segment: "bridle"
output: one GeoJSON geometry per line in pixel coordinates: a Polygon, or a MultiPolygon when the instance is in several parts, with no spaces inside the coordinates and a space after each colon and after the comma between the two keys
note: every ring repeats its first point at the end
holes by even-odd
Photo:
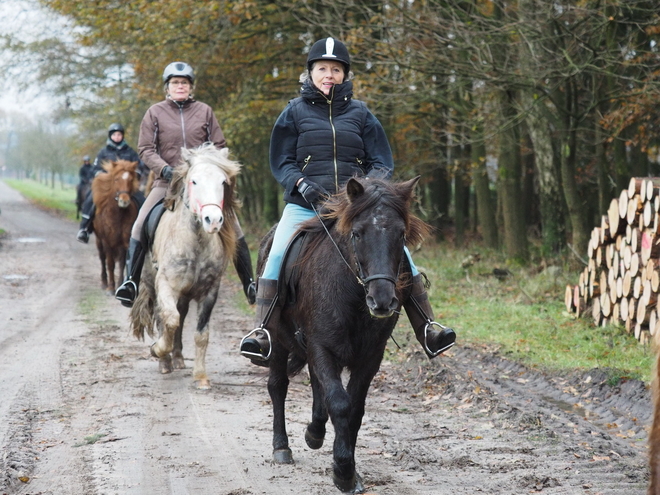
{"type": "MultiPolygon", "coordinates": [[[[365,276],[364,270],[358,256],[355,235],[351,233],[351,242],[356,269],[354,270],[344,256],[338,246],[314,205],[311,205],[313,210],[330,240],[335,247],[339,255],[342,260],[357,279],[358,283],[366,289],[368,283],[374,280],[387,280],[396,285],[400,272],[400,265],[395,278],[387,274],[377,274],[369,276],[365,276]]],[[[403,243],[404,247],[406,241],[405,236],[404,235],[403,243]]]]}

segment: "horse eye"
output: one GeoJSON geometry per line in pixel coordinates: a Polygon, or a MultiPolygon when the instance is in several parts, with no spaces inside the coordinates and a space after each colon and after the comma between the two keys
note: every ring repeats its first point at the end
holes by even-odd
{"type": "Polygon", "coordinates": [[[353,232],[352,234],[355,239],[356,240],[360,240],[360,234],[357,232],[353,232]]]}
{"type": "Polygon", "coordinates": [[[192,185],[196,185],[198,183],[194,180],[191,180],[192,185]]]}

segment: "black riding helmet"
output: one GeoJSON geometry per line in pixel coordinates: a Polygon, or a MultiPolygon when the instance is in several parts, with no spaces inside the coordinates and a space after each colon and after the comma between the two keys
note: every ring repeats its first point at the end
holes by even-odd
{"type": "Polygon", "coordinates": [[[125,134],[125,130],[123,126],[118,123],[114,123],[109,126],[108,131],[108,137],[110,138],[113,133],[118,131],[122,133],[123,136],[125,134]]]}
{"type": "Polygon", "coordinates": [[[332,37],[328,37],[315,42],[308,55],[307,63],[307,67],[311,72],[313,63],[320,60],[331,60],[340,62],[344,65],[346,74],[348,74],[350,70],[350,57],[346,46],[340,41],[336,40],[332,37]]]}

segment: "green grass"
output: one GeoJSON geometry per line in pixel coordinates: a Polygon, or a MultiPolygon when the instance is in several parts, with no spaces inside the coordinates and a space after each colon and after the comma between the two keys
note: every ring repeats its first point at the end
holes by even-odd
{"type": "Polygon", "coordinates": [[[467,269],[461,267],[462,261],[468,256],[468,252],[455,250],[443,245],[428,246],[414,256],[419,269],[426,272],[433,283],[429,293],[438,320],[454,328],[458,334],[457,344],[483,346],[531,366],[552,370],[584,370],[599,368],[608,371],[613,382],[627,376],[649,382],[655,353],[648,347],[643,346],[620,326],[596,328],[590,316],[578,319],[567,312],[564,303],[564,292],[567,283],[576,284],[580,270],[558,259],[548,269],[538,262],[529,267],[508,267],[497,254],[481,253],[481,260],[467,269]],[[511,275],[500,281],[492,275],[493,268],[509,268],[511,275]]]}
{"type": "Polygon", "coordinates": [[[27,199],[38,206],[52,211],[71,220],[75,220],[76,212],[75,200],[76,196],[75,186],[66,186],[62,187],[59,183],[53,188],[48,185],[32,180],[27,180],[5,179],[5,183],[22,194],[27,199]]]}

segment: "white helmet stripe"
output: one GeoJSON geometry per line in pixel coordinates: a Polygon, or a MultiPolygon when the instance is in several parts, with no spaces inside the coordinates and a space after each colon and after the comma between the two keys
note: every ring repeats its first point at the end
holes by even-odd
{"type": "Polygon", "coordinates": [[[336,58],[336,55],[333,54],[335,41],[332,37],[328,37],[326,40],[326,53],[322,56],[325,57],[331,57],[336,58]]]}

